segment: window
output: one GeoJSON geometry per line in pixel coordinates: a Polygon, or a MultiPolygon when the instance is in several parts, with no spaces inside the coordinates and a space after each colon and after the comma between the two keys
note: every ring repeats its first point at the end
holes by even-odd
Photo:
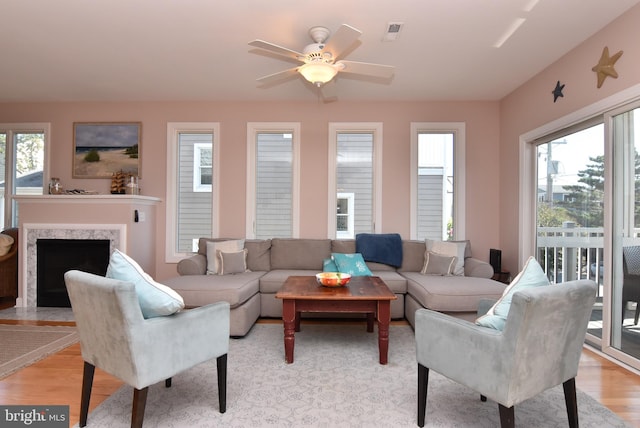
{"type": "Polygon", "coordinates": [[[354,200],[354,193],[337,193],[336,228],[336,235],[337,239],[355,239],[354,226],[354,214],[353,210],[354,200]]]}
{"type": "Polygon", "coordinates": [[[330,238],[342,239],[353,238],[359,233],[379,233],[382,228],[381,221],[381,171],[382,123],[329,123],[329,199],[328,203],[329,211],[328,234],[330,238]],[[347,214],[342,212],[345,208],[349,210],[347,214]]]}
{"type": "Polygon", "coordinates": [[[213,153],[211,140],[205,143],[194,143],[194,159],[193,163],[194,167],[193,170],[194,174],[193,181],[193,192],[211,192],[212,188],[212,165],[213,153]]]}
{"type": "Polygon", "coordinates": [[[427,238],[437,240],[463,239],[465,234],[464,207],[465,123],[411,123],[411,199],[410,216],[411,238],[422,240],[427,238]]]}
{"type": "Polygon", "coordinates": [[[0,201],[2,205],[0,212],[0,220],[4,228],[18,226],[18,215],[16,202],[11,197],[15,195],[43,194],[47,161],[46,155],[47,151],[50,125],[46,123],[26,123],[22,124],[0,124],[0,201]]]}
{"type": "Polygon", "coordinates": [[[266,239],[275,237],[290,238],[299,236],[299,143],[300,127],[298,123],[247,123],[247,151],[248,155],[247,180],[247,209],[246,238],[266,239]]]}
{"type": "Polygon", "coordinates": [[[197,251],[199,237],[218,236],[218,183],[219,145],[217,140],[219,135],[219,123],[168,123],[167,128],[167,229],[166,262],[177,262],[189,253],[197,251]]]}

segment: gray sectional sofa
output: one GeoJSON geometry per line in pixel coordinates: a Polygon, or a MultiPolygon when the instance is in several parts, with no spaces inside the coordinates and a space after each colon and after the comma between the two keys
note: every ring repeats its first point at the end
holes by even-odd
{"type": "MultiPolygon", "coordinates": [[[[177,266],[179,276],[165,280],[165,284],[177,291],[183,298],[187,307],[196,307],[219,301],[228,301],[231,306],[231,336],[245,336],[259,317],[282,317],[282,302],[274,296],[289,275],[314,275],[323,270],[323,261],[331,257],[331,253],[356,253],[356,240],[306,239],[290,239],[276,238],[264,240],[245,240],[244,247],[247,251],[247,272],[225,275],[207,275],[207,241],[221,241],[222,239],[200,238],[198,253],[180,261],[177,266]]],[[[391,315],[393,319],[407,319],[413,327],[416,308],[426,308],[468,319],[474,319],[479,301],[483,299],[497,299],[502,295],[505,285],[491,279],[494,270],[488,263],[472,258],[470,246],[467,241],[464,266],[465,276],[453,276],[425,275],[421,273],[425,260],[426,245],[424,241],[402,240],[402,265],[398,268],[379,263],[366,262],[374,276],[379,276],[396,295],[398,299],[391,302],[391,315]]]]}

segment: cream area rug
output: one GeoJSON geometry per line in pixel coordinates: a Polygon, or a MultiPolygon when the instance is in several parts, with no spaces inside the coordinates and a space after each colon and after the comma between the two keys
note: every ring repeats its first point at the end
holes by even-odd
{"type": "MultiPolygon", "coordinates": [[[[366,333],[366,325],[307,324],[303,322],[301,332],[296,333],[294,364],[284,363],[283,327],[276,324],[257,324],[243,339],[231,339],[228,360],[227,412],[219,414],[215,359],[174,377],[172,387],[166,389],[161,382],[150,387],[144,421],[144,427],[368,427],[416,427],[417,397],[417,370],[413,330],[408,326],[390,326],[389,365],[378,364],[377,333],[366,333]]],[[[447,379],[432,371],[430,375],[427,406],[426,427],[499,427],[498,405],[492,401],[482,402],[478,394],[447,379]]],[[[516,427],[567,427],[568,423],[561,386],[516,406],[516,427]]],[[[88,415],[87,428],[113,428],[130,426],[133,388],[124,386],[88,415]]],[[[617,416],[584,393],[578,391],[579,422],[581,427],[626,427],[625,423],[617,416]]]]}
{"type": "Polygon", "coordinates": [[[5,377],[20,369],[38,361],[75,343],[79,340],[75,327],[57,326],[45,326],[11,325],[0,324],[0,379],[5,377]]]}

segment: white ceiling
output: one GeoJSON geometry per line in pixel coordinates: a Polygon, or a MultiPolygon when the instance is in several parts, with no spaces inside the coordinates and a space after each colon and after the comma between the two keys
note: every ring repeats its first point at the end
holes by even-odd
{"type": "MultiPolygon", "coordinates": [[[[321,25],[334,31],[344,22],[362,31],[361,44],[344,58],[349,60],[393,65],[397,68],[391,82],[382,83],[338,75],[336,82],[339,100],[499,100],[640,1],[636,0],[319,0],[7,0],[0,0],[0,101],[66,101],[261,100],[315,100],[318,96],[315,88],[300,77],[266,88],[258,86],[256,79],[297,65],[247,46],[250,40],[262,39],[299,52],[312,41],[307,34],[309,27],[321,25]],[[396,42],[382,41],[388,22],[403,22],[404,26],[396,42]],[[498,49],[494,45],[518,17],[526,19],[517,31],[498,49]]],[[[595,65],[601,52],[593,52],[595,65]]]]}

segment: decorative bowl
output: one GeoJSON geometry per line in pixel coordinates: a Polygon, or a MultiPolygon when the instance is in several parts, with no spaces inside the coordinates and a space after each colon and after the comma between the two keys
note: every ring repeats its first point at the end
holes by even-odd
{"type": "Polygon", "coordinates": [[[337,287],[344,286],[351,280],[351,275],[346,273],[332,272],[324,272],[316,274],[316,279],[318,283],[324,286],[329,287],[337,287]]]}

